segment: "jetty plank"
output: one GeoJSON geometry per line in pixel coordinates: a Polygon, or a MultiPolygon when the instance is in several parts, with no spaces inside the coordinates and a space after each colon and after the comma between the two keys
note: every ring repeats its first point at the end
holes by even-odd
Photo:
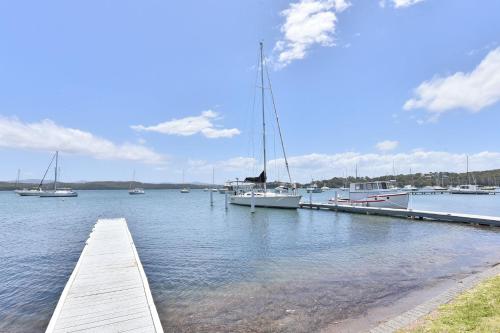
{"type": "Polygon", "coordinates": [[[336,211],[352,213],[398,217],[446,222],[455,222],[476,224],[500,227],[500,217],[469,214],[442,212],[438,212],[422,210],[406,209],[383,208],[348,205],[344,205],[325,203],[311,203],[301,202],[299,208],[320,209],[332,210],[336,211]]]}
{"type": "Polygon", "coordinates": [[[150,291],[149,285],[125,219],[102,219],[98,220],[86,243],[76,266],[63,291],[46,331],[47,333],[72,332],[121,332],[125,331],[152,332],[163,332],[157,311],[150,291]]]}

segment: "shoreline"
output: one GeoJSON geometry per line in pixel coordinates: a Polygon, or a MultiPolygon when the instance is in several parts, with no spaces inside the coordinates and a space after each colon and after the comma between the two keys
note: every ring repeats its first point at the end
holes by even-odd
{"type": "Polygon", "coordinates": [[[382,307],[376,307],[369,310],[363,315],[347,319],[321,330],[322,333],[337,332],[350,333],[359,332],[382,333],[396,332],[413,324],[435,310],[441,305],[451,301],[464,292],[473,288],[481,282],[489,278],[500,274],[500,261],[485,267],[483,270],[470,273],[460,274],[456,276],[412,292],[388,306],[382,307]]]}

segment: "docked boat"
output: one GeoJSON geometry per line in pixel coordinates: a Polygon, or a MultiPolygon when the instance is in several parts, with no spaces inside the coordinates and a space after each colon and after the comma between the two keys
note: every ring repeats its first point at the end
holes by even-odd
{"type": "MultiPolygon", "coordinates": [[[[257,177],[249,177],[245,178],[244,183],[248,183],[252,184],[251,190],[242,193],[237,190],[230,198],[230,203],[237,205],[274,208],[284,208],[297,209],[302,195],[298,195],[294,186],[291,192],[273,192],[267,190],[267,167],[266,144],[265,100],[263,43],[261,41],[260,46],[260,78],[262,117],[262,128],[263,168],[263,172],[257,177]],[[257,184],[262,185],[260,189],[253,188],[253,184],[257,184]]],[[[276,121],[286,168],[290,184],[293,184],[291,177],[287,159],[277,111],[275,105],[269,76],[267,73],[268,87],[272,101],[273,99],[274,114],[276,121]]]]}
{"type": "Polygon", "coordinates": [[[54,181],[54,185],[53,190],[49,190],[43,191],[39,194],[39,197],[43,198],[54,197],[77,197],[78,193],[70,188],[59,188],[57,187],[58,175],[58,151],[56,151],[55,156],[54,181]]]}
{"type": "Polygon", "coordinates": [[[323,192],[328,191],[331,189],[327,186],[323,186],[322,188],[321,186],[321,191],[323,192]]]}
{"type": "Polygon", "coordinates": [[[404,209],[408,209],[409,197],[409,193],[393,189],[388,182],[380,181],[375,182],[361,183],[351,183],[349,190],[349,197],[344,199],[334,198],[330,199],[329,202],[336,202],[340,204],[357,205],[369,207],[404,209]]]}
{"type": "Polygon", "coordinates": [[[414,187],[416,186],[408,185],[407,185],[402,188],[402,191],[407,192],[414,192],[418,191],[418,188],[414,187]]]}
{"type": "Polygon", "coordinates": [[[309,187],[306,189],[307,193],[321,193],[322,191],[322,189],[321,188],[317,186],[317,184],[313,183],[315,184],[313,184],[309,187]]]}
{"type": "Polygon", "coordinates": [[[476,194],[474,195],[488,194],[494,191],[488,191],[483,189],[476,185],[472,185],[468,184],[470,185],[460,185],[457,187],[450,190],[451,195],[452,194],[476,194]]]}

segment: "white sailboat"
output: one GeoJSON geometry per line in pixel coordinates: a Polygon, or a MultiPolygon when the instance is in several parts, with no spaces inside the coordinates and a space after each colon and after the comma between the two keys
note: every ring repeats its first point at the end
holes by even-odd
{"type": "Polygon", "coordinates": [[[184,171],[183,169],[182,176],[182,182],[184,185],[183,189],[182,187],[180,191],[182,193],[188,193],[190,192],[190,188],[186,186],[185,187],[184,181],[184,171]]]}
{"type": "Polygon", "coordinates": [[[467,155],[466,166],[467,184],[463,185],[460,185],[455,188],[450,189],[450,193],[453,194],[472,194],[474,195],[489,194],[490,192],[481,188],[478,185],[474,184],[470,184],[469,167],[469,158],[467,155]]]}
{"type": "Polygon", "coordinates": [[[56,165],[55,163],[55,168],[54,189],[52,190],[46,191],[42,191],[39,196],[40,197],[45,197],[43,198],[50,197],[77,197],[78,193],[74,191],[70,188],[57,188],[58,165],[58,151],[56,151],[55,157],[56,165]]]}
{"type": "MultiPolygon", "coordinates": [[[[255,189],[242,193],[235,192],[230,198],[230,203],[233,204],[247,206],[263,207],[276,208],[288,208],[295,209],[299,207],[301,195],[297,195],[295,187],[291,193],[267,191],[266,183],[267,179],[266,164],[267,164],[266,147],[266,133],[265,110],[264,68],[263,45],[261,41],[260,46],[260,67],[262,110],[262,125],[263,147],[263,172],[257,177],[248,177],[243,181],[245,182],[262,184],[262,190],[256,191],[255,189]]],[[[286,167],[290,183],[292,184],[289,168],[280,127],[278,115],[276,109],[274,108],[275,115],[286,167]]],[[[267,74],[270,92],[273,99],[273,106],[275,105],[270,83],[269,75],[267,74]]]]}
{"type": "Polygon", "coordinates": [[[133,177],[131,182],[129,186],[129,192],[128,190],[129,195],[136,195],[145,194],[145,192],[143,188],[139,187],[132,188],[132,183],[135,182],[135,169],[133,172],[133,177]]]}

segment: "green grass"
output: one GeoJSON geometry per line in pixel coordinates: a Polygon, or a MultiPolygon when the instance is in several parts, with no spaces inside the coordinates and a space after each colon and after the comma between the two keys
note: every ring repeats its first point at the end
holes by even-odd
{"type": "Polygon", "coordinates": [[[461,295],[451,302],[440,307],[437,311],[430,315],[418,326],[401,332],[416,333],[426,333],[443,332],[447,333],[462,332],[500,333],[500,275],[480,283],[474,288],[461,295]]]}

